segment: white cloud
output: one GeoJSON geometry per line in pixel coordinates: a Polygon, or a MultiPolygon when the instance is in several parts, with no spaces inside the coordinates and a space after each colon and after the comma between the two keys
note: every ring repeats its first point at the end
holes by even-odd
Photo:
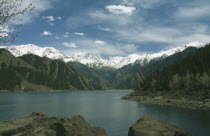
{"type": "Polygon", "coordinates": [[[0,24],[0,39],[4,37],[8,37],[10,32],[14,31],[12,30],[11,29],[9,26],[1,26],[0,24]]]}
{"type": "Polygon", "coordinates": [[[0,30],[1,32],[5,32],[8,33],[12,31],[10,29],[9,26],[4,26],[0,25],[0,30]]]}
{"type": "Polygon", "coordinates": [[[52,33],[48,31],[44,31],[41,35],[43,35],[47,36],[52,35],[52,33]]]}
{"type": "Polygon", "coordinates": [[[61,17],[47,16],[42,16],[42,18],[46,20],[46,21],[49,25],[54,26],[54,23],[51,22],[55,21],[56,19],[61,20],[63,19],[61,17]]]}
{"type": "Polygon", "coordinates": [[[47,21],[51,22],[55,20],[53,16],[42,16],[42,18],[47,20],[47,21]]]}
{"type": "Polygon", "coordinates": [[[72,48],[77,48],[78,46],[74,43],[62,43],[64,46],[72,48]]]}
{"type": "Polygon", "coordinates": [[[52,26],[54,26],[54,24],[52,23],[48,23],[52,26]]]}
{"type": "Polygon", "coordinates": [[[94,42],[97,44],[105,44],[105,42],[103,41],[98,40],[94,42]]]}
{"type": "Polygon", "coordinates": [[[52,16],[42,16],[42,18],[46,20],[46,21],[49,25],[54,26],[54,23],[51,22],[55,21],[55,18],[52,16]]]}
{"type": "Polygon", "coordinates": [[[69,36],[69,32],[65,32],[67,33],[63,34],[63,38],[68,38],[69,36]]]}
{"type": "Polygon", "coordinates": [[[0,33],[0,39],[6,37],[10,36],[7,34],[9,33],[0,33]]]}
{"type": "MultiPolygon", "coordinates": [[[[93,25],[95,22],[99,23],[103,23],[105,22],[112,25],[118,25],[116,26],[123,25],[128,25],[132,23],[133,21],[137,21],[136,20],[136,19],[134,20],[133,17],[134,16],[117,16],[114,14],[110,14],[106,13],[103,11],[100,11],[96,12],[90,12],[89,15],[94,21],[93,20],[93,25]]],[[[142,18],[140,17],[137,20],[142,18]]],[[[85,21],[84,19],[83,21],[85,21]]]]}
{"type": "Polygon", "coordinates": [[[109,5],[105,7],[107,8],[106,9],[110,12],[116,14],[132,14],[136,9],[136,7],[121,5],[109,5]]]}
{"type": "Polygon", "coordinates": [[[106,28],[99,26],[98,26],[99,30],[104,31],[110,32],[112,31],[108,28],[106,28]]]}
{"type": "Polygon", "coordinates": [[[68,34],[64,34],[63,37],[64,38],[68,38],[70,36],[68,34]]]}
{"type": "Polygon", "coordinates": [[[83,36],[86,34],[82,33],[75,32],[74,34],[76,35],[83,36]]]}
{"type": "Polygon", "coordinates": [[[57,17],[57,19],[62,20],[62,18],[61,17],[57,17]]]}

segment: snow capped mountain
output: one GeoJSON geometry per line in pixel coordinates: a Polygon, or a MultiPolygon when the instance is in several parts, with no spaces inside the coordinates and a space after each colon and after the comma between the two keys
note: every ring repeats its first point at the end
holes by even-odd
{"type": "Polygon", "coordinates": [[[192,42],[181,46],[179,46],[175,48],[164,51],[163,51],[156,53],[150,53],[142,55],[140,58],[138,58],[136,63],[140,63],[142,65],[148,64],[151,60],[156,60],[165,58],[179,52],[181,52],[187,48],[190,47],[194,47],[199,48],[204,46],[205,44],[198,42],[192,42]]]}
{"type": "Polygon", "coordinates": [[[41,47],[31,44],[25,44],[27,45],[9,46],[0,46],[0,48],[4,48],[10,51],[13,55],[17,57],[27,54],[32,54],[42,57],[47,57],[51,59],[60,59],[66,61],[76,61],[73,57],[67,56],[66,56],[62,53],[56,49],[52,47],[41,47]]]}
{"type": "Polygon", "coordinates": [[[74,53],[76,54],[72,57],[74,58],[81,63],[90,66],[88,67],[100,68],[107,65],[105,65],[106,61],[107,60],[104,60],[98,56],[92,53],[88,52],[80,52],[78,53],[74,53]]]}
{"type": "Polygon", "coordinates": [[[116,68],[120,68],[126,65],[133,63],[141,57],[140,55],[136,54],[132,54],[132,55],[127,56],[129,57],[109,57],[109,59],[108,59],[106,64],[107,66],[111,66],[116,68]]]}
{"type": "Polygon", "coordinates": [[[107,62],[108,62],[107,65],[110,66],[117,68],[120,68],[126,65],[136,63],[140,63],[142,66],[149,63],[152,60],[157,60],[162,58],[162,59],[172,55],[176,53],[180,52],[189,47],[195,47],[199,48],[205,45],[202,43],[196,42],[192,42],[185,45],[180,46],[169,50],[163,51],[156,53],[149,53],[141,55],[135,54],[130,55],[126,57],[110,57],[107,62]]]}
{"type": "Polygon", "coordinates": [[[169,50],[163,51],[156,53],[149,53],[141,55],[136,54],[132,54],[126,57],[120,57],[122,56],[114,57],[109,57],[109,59],[103,59],[100,57],[92,53],[88,52],[79,52],[74,54],[76,55],[72,56],[69,56],[65,55],[56,49],[52,47],[41,47],[31,44],[15,46],[1,46],[0,48],[4,48],[10,51],[14,56],[18,57],[27,54],[34,54],[43,57],[45,56],[51,59],[58,59],[62,60],[66,62],[72,61],[76,61],[89,66],[89,67],[100,68],[105,66],[108,67],[120,68],[126,65],[135,63],[139,63],[142,65],[148,64],[151,60],[156,60],[164,58],[174,54],[175,53],[180,52],[189,47],[195,47],[199,48],[205,45],[203,43],[195,42],[191,42],[191,43],[174,48],[169,50]]]}

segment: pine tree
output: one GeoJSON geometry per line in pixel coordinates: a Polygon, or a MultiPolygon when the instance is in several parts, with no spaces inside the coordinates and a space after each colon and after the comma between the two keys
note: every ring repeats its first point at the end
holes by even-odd
{"type": "Polygon", "coordinates": [[[151,83],[151,89],[152,91],[156,91],[157,89],[157,82],[154,78],[151,83]]]}
{"type": "Polygon", "coordinates": [[[172,78],[171,82],[170,80],[170,85],[169,85],[171,90],[176,90],[181,88],[181,83],[182,85],[181,78],[179,75],[180,74],[175,74],[172,78]]]}
{"type": "Polygon", "coordinates": [[[197,89],[201,89],[202,84],[201,83],[201,77],[200,73],[197,73],[195,76],[195,88],[197,89]]]}
{"type": "Polygon", "coordinates": [[[210,81],[210,79],[206,72],[204,72],[201,78],[201,82],[203,90],[204,89],[209,89],[210,81]]]}
{"type": "Polygon", "coordinates": [[[189,91],[194,89],[193,78],[192,76],[188,71],[185,77],[184,83],[185,87],[186,90],[189,91]]]}

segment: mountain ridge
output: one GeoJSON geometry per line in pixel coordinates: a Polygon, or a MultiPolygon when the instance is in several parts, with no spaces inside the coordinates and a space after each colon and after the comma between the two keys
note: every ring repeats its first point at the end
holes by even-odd
{"type": "MultiPolygon", "coordinates": [[[[154,60],[148,61],[148,64],[143,65],[137,61],[135,63],[123,66],[122,68],[117,69],[108,67],[94,68],[90,66],[83,64],[78,61],[71,61],[67,63],[58,59],[53,60],[45,56],[41,57],[33,54],[26,54],[19,57],[15,57],[12,53],[5,49],[0,49],[0,69],[2,73],[6,72],[8,76],[12,77],[14,74],[14,81],[19,81],[14,83],[13,88],[17,87],[26,88],[25,90],[30,90],[30,88],[23,87],[28,85],[30,83],[36,85],[40,85],[48,87],[54,90],[56,89],[61,90],[86,90],[84,89],[92,90],[99,89],[97,90],[110,89],[134,89],[139,88],[140,83],[146,79],[149,76],[154,74],[160,70],[174,63],[179,60],[184,58],[199,49],[195,47],[190,47],[186,46],[184,51],[179,52],[179,51],[172,55],[167,57],[167,55],[163,56],[154,60]],[[26,85],[24,81],[28,82],[27,83],[26,85]]],[[[89,56],[85,56],[85,59],[95,58],[94,54],[80,53],[77,57],[78,60],[84,60],[84,54],[89,56]]],[[[9,81],[11,79],[5,75],[0,80],[9,81]]],[[[97,56],[96,59],[101,60],[97,56]]],[[[31,88],[36,88],[35,86],[31,88]]],[[[9,83],[7,87],[9,87],[9,83]]]]}
{"type": "Polygon", "coordinates": [[[4,48],[10,51],[14,56],[18,57],[22,56],[26,54],[33,54],[42,57],[46,56],[47,57],[51,59],[58,59],[62,60],[66,62],[78,62],[86,65],[90,67],[95,68],[110,67],[118,69],[129,64],[139,63],[142,65],[148,64],[150,61],[165,58],[174,54],[178,52],[180,52],[189,47],[194,47],[199,48],[203,46],[204,46],[204,44],[199,42],[192,42],[178,47],[156,53],[149,53],[141,55],[137,54],[133,54],[129,55],[126,57],[119,56],[115,57],[109,57],[108,59],[104,59],[90,52],[81,52],[77,53],[76,52],[74,56],[68,56],[64,54],[58,50],[52,47],[40,47],[36,45],[30,44],[23,45],[5,46],[0,47],[0,48],[4,48]]]}

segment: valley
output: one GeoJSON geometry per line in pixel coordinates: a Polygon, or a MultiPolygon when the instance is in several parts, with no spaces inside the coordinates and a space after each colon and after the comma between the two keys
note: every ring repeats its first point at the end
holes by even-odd
{"type": "Polygon", "coordinates": [[[120,65],[114,67],[101,62],[113,62],[113,60],[104,60],[97,56],[90,53],[82,53],[78,54],[73,57],[68,57],[73,59],[70,61],[65,61],[67,57],[54,48],[48,47],[43,48],[33,45],[28,45],[4,47],[0,50],[1,70],[0,68],[1,77],[0,88],[1,90],[30,92],[41,92],[86,90],[110,90],[131,89],[136,91],[123,98],[127,99],[139,101],[143,103],[165,105],[173,105],[186,108],[199,109],[210,109],[209,103],[210,95],[209,87],[210,81],[208,70],[209,64],[208,60],[209,56],[209,45],[204,46],[203,44],[196,42],[158,53],[143,55],[148,57],[135,57],[138,55],[131,55],[122,59],[120,65]],[[134,58],[127,59],[132,56],[134,56],[134,58]]]}

